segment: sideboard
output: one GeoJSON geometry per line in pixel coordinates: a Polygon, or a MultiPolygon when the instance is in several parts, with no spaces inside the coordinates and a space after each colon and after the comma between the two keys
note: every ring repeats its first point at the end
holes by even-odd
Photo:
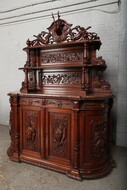
{"type": "Polygon", "coordinates": [[[27,40],[24,50],[27,54],[27,60],[23,68],[18,68],[24,71],[25,77],[21,87],[20,92],[9,92],[11,109],[10,114],[10,129],[11,143],[8,149],[8,156],[12,161],[29,163],[41,167],[63,173],[72,178],[78,180],[99,178],[108,174],[112,169],[113,165],[113,161],[111,157],[110,145],[111,129],[111,110],[113,103],[113,95],[111,91],[109,82],[101,79],[101,75],[107,66],[105,60],[100,57],[96,58],[96,50],[99,50],[101,43],[100,39],[96,33],[87,31],[91,28],[89,27],[86,29],[79,26],[72,28],[72,24],[68,24],[66,21],[61,19],[58,12],[58,20],[53,15],[53,22],[49,27],[47,32],[43,31],[37,35],[34,35],[35,39],[33,41],[27,40]]]}

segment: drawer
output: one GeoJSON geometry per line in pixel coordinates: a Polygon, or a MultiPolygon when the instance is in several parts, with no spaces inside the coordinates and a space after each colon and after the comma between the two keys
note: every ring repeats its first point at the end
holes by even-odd
{"type": "Polygon", "coordinates": [[[42,104],[42,100],[41,99],[29,98],[21,98],[20,101],[20,105],[30,105],[28,106],[32,105],[37,106],[41,106],[42,104]]]}
{"type": "Polygon", "coordinates": [[[46,102],[46,107],[50,107],[59,108],[65,108],[69,109],[72,108],[72,104],[73,105],[71,101],[63,100],[47,99],[46,102]]]}

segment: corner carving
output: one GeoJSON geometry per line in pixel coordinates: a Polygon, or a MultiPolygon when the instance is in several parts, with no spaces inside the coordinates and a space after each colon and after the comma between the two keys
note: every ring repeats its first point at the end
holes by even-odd
{"type": "Polygon", "coordinates": [[[93,88],[100,88],[104,90],[110,90],[111,85],[110,84],[110,83],[104,80],[100,80],[96,77],[95,79],[94,77],[93,84],[93,88]]]}

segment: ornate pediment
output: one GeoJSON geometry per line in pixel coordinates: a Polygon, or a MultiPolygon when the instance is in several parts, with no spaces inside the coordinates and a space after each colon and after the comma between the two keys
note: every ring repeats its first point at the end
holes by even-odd
{"type": "Polygon", "coordinates": [[[88,32],[88,29],[92,28],[90,26],[85,29],[84,27],[78,26],[71,28],[72,26],[72,24],[67,23],[65,20],[61,19],[60,18],[59,11],[58,13],[58,18],[56,21],[54,16],[52,13],[53,23],[47,28],[48,30],[48,32],[43,31],[37,35],[34,35],[35,39],[36,40],[31,41],[27,40],[26,44],[29,46],[33,46],[47,44],[60,43],[67,42],[71,42],[87,40],[99,40],[99,38],[95,32],[88,32]]]}

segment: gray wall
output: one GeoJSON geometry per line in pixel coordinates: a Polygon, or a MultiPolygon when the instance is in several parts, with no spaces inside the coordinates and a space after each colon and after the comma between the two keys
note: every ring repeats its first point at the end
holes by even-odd
{"type": "Polygon", "coordinates": [[[117,143],[118,145],[127,146],[127,1],[125,0],[122,1],[120,16],[120,24],[119,43],[119,57],[118,76],[118,83],[117,100],[117,143]]]}
{"type": "Polygon", "coordinates": [[[98,0],[94,1],[82,0],[57,0],[51,1],[47,0],[41,1],[45,4],[38,4],[39,0],[28,0],[30,1],[22,0],[18,1],[14,0],[6,1],[8,0],[0,0],[0,61],[1,59],[0,66],[1,66],[0,73],[1,80],[0,81],[0,123],[3,124],[8,125],[9,119],[9,114],[10,108],[8,99],[7,94],[10,91],[17,91],[21,88],[21,83],[24,77],[22,71],[19,71],[18,68],[24,66],[26,59],[26,54],[21,50],[25,46],[25,42],[29,37],[31,41],[33,38],[33,34],[37,34],[46,29],[52,22],[51,13],[57,13],[59,10],[62,18],[73,24],[73,26],[79,25],[85,27],[92,26],[91,31],[98,33],[101,39],[102,43],[101,49],[98,53],[98,56],[103,56],[107,63],[108,67],[103,76],[105,80],[110,81],[114,95],[116,96],[114,100],[114,104],[112,112],[113,120],[113,139],[117,145],[127,146],[127,141],[126,134],[127,136],[126,117],[127,119],[126,112],[127,108],[126,103],[126,82],[127,77],[126,76],[127,66],[125,62],[127,49],[127,36],[126,38],[127,30],[127,22],[125,18],[127,5],[127,0],[122,0],[121,9],[118,9],[118,0],[98,0]],[[7,12],[7,10],[10,10],[13,9],[13,11],[7,12]],[[31,6],[27,6],[27,5],[34,4],[31,6]],[[23,7],[26,5],[27,7],[23,7]]]}

